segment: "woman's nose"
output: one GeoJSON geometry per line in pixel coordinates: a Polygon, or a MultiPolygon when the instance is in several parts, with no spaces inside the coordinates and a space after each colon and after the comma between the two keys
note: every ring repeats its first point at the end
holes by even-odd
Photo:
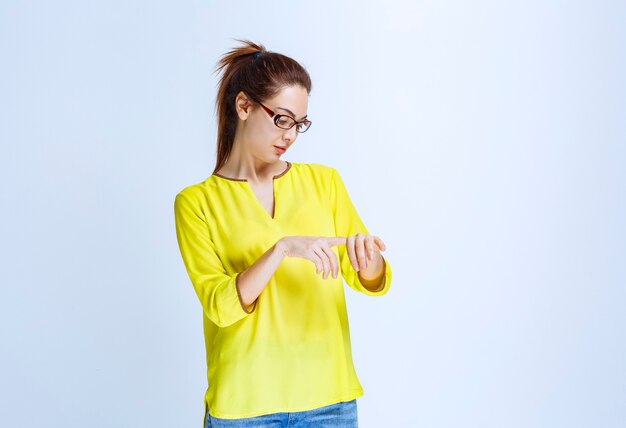
{"type": "Polygon", "coordinates": [[[295,126],[285,132],[284,136],[284,140],[290,144],[294,142],[297,137],[297,133],[296,128],[295,126]]]}

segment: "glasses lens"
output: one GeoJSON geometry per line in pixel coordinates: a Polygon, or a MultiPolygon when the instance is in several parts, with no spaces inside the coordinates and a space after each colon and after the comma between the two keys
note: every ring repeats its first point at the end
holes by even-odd
{"type": "Polygon", "coordinates": [[[302,133],[309,129],[311,122],[309,121],[305,121],[303,122],[298,124],[297,127],[297,131],[300,133],[302,133]]]}
{"type": "Polygon", "coordinates": [[[275,122],[277,126],[284,129],[288,129],[292,127],[295,123],[293,119],[288,116],[280,115],[279,114],[276,118],[276,122],[275,122]]]}

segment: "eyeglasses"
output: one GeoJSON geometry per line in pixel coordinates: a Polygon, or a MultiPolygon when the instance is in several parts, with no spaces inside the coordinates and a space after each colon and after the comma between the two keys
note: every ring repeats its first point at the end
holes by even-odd
{"type": "Polygon", "coordinates": [[[276,126],[282,129],[289,129],[296,125],[297,125],[296,130],[299,133],[303,133],[308,130],[312,123],[310,120],[304,120],[299,122],[290,116],[282,114],[277,114],[257,100],[253,100],[262,106],[263,108],[273,120],[276,126]]]}

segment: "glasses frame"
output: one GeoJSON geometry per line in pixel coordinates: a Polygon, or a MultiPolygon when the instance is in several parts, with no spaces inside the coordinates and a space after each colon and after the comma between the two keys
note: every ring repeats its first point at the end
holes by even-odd
{"type": "Polygon", "coordinates": [[[308,123],[307,127],[304,131],[300,131],[296,128],[296,133],[302,133],[307,132],[311,125],[312,125],[312,121],[306,119],[302,121],[296,121],[296,119],[287,114],[278,114],[263,104],[259,101],[251,98],[252,100],[260,105],[272,119],[275,125],[276,126],[281,129],[287,130],[301,123],[308,123]],[[282,116],[290,117],[295,123],[291,126],[289,128],[285,128],[278,125],[278,122],[282,116]]]}

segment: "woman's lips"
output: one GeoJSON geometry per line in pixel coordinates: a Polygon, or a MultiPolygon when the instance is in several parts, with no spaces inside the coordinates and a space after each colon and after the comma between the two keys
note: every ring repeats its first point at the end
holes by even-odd
{"type": "Polygon", "coordinates": [[[286,150],[286,148],[282,148],[278,146],[274,146],[279,153],[284,153],[286,150]]]}

